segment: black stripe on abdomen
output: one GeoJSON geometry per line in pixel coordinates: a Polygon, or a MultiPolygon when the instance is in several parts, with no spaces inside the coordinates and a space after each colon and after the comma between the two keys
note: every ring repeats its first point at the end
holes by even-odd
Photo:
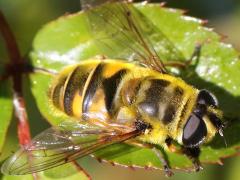
{"type": "Polygon", "coordinates": [[[118,86],[121,81],[122,77],[126,74],[127,70],[125,69],[121,69],[123,70],[120,70],[110,77],[106,79],[103,80],[103,88],[105,96],[105,103],[107,111],[111,113],[113,108],[113,101],[117,91],[118,86]]]}
{"type": "Polygon", "coordinates": [[[61,99],[61,91],[63,91],[63,89],[65,82],[67,78],[68,77],[63,76],[65,77],[59,79],[58,82],[54,88],[52,89],[51,98],[54,106],[60,109],[61,109],[61,101],[60,103],[61,99]]]}
{"type": "Polygon", "coordinates": [[[66,114],[71,115],[73,115],[73,106],[72,108],[74,98],[77,92],[80,96],[81,95],[85,84],[90,73],[83,68],[85,67],[79,66],[74,69],[74,70],[71,74],[68,80],[65,90],[63,102],[64,106],[64,110],[66,114]]]}
{"type": "Polygon", "coordinates": [[[86,89],[85,95],[84,95],[82,103],[82,113],[84,113],[88,112],[88,109],[91,104],[93,98],[98,88],[101,86],[102,82],[102,72],[104,65],[105,64],[101,63],[99,64],[98,64],[96,68],[95,68],[90,80],[86,89]]]}

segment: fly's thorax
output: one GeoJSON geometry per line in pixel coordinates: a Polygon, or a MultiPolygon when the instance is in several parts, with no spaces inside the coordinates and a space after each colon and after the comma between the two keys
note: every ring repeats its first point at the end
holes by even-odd
{"type": "Polygon", "coordinates": [[[135,104],[138,110],[141,115],[150,117],[152,122],[157,122],[154,124],[162,124],[161,128],[162,127],[168,130],[168,134],[174,139],[177,135],[178,126],[184,121],[192,109],[196,95],[196,90],[192,87],[188,85],[180,79],[171,76],[165,75],[160,77],[150,77],[146,79],[142,82],[137,95],[137,99],[135,104]]]}
{"type": "Polygon", "coordinates": [[[149,128],[141,137],[140,135],[140,140],[156,144],[163,144],[166,138],[170,137],[176,141],[179,133],[179,127],[186,121],[192,110],[195,104],[196,98],[197,90],[180,79],[169,75],[159,74],[148,74],[150,75],[139,78],[132,79],[125,83],[122,87],[122,94],[123,102],[128,105],[134,108],[137,113],[136,117],[138,117],[144,121],[145,123],[149,124],[149,128]]]}

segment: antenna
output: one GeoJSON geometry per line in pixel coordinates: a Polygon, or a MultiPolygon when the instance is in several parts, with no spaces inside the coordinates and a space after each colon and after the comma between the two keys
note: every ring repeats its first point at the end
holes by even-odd
{"type": "Polygon", "coordinates": [[[220,135],[223,139],[226,147],[227,147],[227,143],[223,133],[223,128],[221,127],[218,131],[220,135]]]}

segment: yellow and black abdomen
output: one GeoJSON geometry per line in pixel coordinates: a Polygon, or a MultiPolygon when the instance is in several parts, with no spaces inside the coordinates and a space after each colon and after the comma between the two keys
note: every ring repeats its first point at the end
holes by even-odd
{"type": "Polygon", "coordinates": [[[63,70],[58,76],[54,82],[50,90],[50,98],[52,101],[53,105],[70,116],[77,117],[81,117],[84,115],[90,116],[94,116],[104,120],[108,119],[110,115],[114,110],[114,101],[119,85],[126,75],[134,65],[131,64],[113,60],[89,60],[77,65],[69,67],[63,70]]]}

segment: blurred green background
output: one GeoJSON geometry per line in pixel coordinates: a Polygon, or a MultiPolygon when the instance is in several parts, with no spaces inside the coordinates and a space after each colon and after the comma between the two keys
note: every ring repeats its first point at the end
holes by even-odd
{"type": "MultiPolygon", "coordinates": [[[[36,0],[32,1],[28,0],[0,0],[0,9],[5,15],[15,35],[22,54],[26,56],[31,49],[32,40],[37,31],[46,23],[68,13],[73,13],[79,11],[81,7],[79,0],[36,0]]],[[[187,0],[167,0],[167,6],[170,7],[179,8],[187,10],[187,15],[195,16],[200,18],[209,20],[208,27],[212,27],[219,33],[227,36],[224,41],[232,44],[240,51],[240,38],[239,34],[240,28],[240,1],[238,0],[187,0]]],[[[114,167],[106,163],[101,164],[91,158],[87,157],[82,160],[83,165],[94,179],[113,179],[117,180],[126,179],[166,179],[161,171],[155,170],[148,171],[141,169],[133,170],[121,167],[114,167]]],[[[214,165],[204,165],[204,170],[198,173],[193,173],[189,174],[181,172],[176,172],[174,177],[170,179],[196,179],[194,180],[209,179],[230,179],[234,180],[240,178],[240,157],[232,157],[224,160],[224,166],[214,165]]],[[[30,118],[32,134],[35,134],[39,132],[48,125],[40,119],[36,120],[43,125],[40,128],[35,119],[30,118]]],[[[0,60],[7,60],[7,55],[1,36],[0,39],[0,60]]],[[[29,114],[38,113],[32,97],[26,97],[32,99],[32,104],[28,105],[28,110],[29,114]]],[[[11,134],[9,136],[10,138],[16,141],[15,135],[11,134]]],[[[16,129],[13,124],[12,128],[14,132],[16,129]]],[[[6,146],[5,150],[10,147],[6,146]]],[[[28,96],[32,96],[30,92],[28,96]]]]}

